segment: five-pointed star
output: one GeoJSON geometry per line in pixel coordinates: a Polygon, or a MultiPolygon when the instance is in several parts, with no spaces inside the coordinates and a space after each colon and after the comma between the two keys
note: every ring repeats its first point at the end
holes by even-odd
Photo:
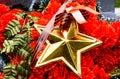
{"type": "Polygon", "coordinates": [[[36,64],[36,67],[40,67],[40,66],[48,64],[48,63],[57,61],[61,60],[74,72],[79,76],[81,76],[81,63],[80,63],[81,61],[80,54],[92,48],[101,44],[102,42],[92,37],[88,36],[84,34],[78,33],[77,29],[75,25],[76,25],[75,23],[71,23],[71,24],[66,36],[63,33],[63,32],[56,30],[55,30],[50,34],[49,38],[49,42],[50,42],[47,46],[45,50],[44,50],[42,54],[39,58],[36,64]]]}

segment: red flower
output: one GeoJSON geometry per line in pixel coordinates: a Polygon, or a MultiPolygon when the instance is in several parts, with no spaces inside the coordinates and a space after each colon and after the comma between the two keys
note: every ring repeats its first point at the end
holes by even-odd
{"type": "Polygon", "coordinates": [[[40,33],[35,29],[31,30],[32,41],[33,40],[34,41],[38,40],[38,39],[40,35],[40,33]]]}
{"type": "Polygon", "coordinates": [[[105,72],[103,68],[99,68],[98,66],[94,66],[93,70],[92,70],[95,76],[95,79],[110,79],[110,76],[106,73],[105,72]]]}
{"type": "Polygon", "coordinates": [[[36,24],[44,25],[45,26],[53,16],[58,10],[61,5],[61,3],[59,3],[56,1],[50,1],[50,2],[44,13],[43,15],[42,13],[42,15],[38,21],[37,20],[36,24]],[[53,8],[54,7],[56,8],[53,8]]]}
{"type": "MultiPolygon", "coordinates": [[[[95,58],[97,59],[94,59],[96,64],[100,67],[104,69],[106,71],[104,72],[109,72],[115,68],[115,64],[116,64],[113,54],[112,55],[109,51],[107,54],[103,54],[97,57],[95,58]]],[[[103,52],[104,52],[104,51],[103,50],[103,52]]]]}
{"type": "Polygon", "coordinates": [[[0,79],[3,79],[4,75],[4,73],[0,73],[0,79]]]}
{"type": "Polygon", "coordinates": [[[59,76],[54,79],[64,79],[64,77],[60,76],[59,76]]]}
{"type": "Polygon", "coordinates": [[[22,18],[23,19],[19,19],[19,22],[22,27],[25,27],[23,25],[25,20],[22,18]]]}
{"type": "Polygon", "coordinates": [[[119,37],[118,38],[115,46],[119,48],[120,48],[120,22],[115,22],[111,23],[111,25],[115,30],[119,37]]]}
{"type": "Polygon", "coordinates": [[[1,19],[5,21],[6,25],[10,22],[9,21],[16,19],[16,18],[15,14],[11,13],[7,13],[3,15],[0,17],[0,19],[1,19]]]}
{"type": "Polygon", "coordinates": [[[82,79],[80,77],[71,71],[70,73],[69,71],[69,75],[68,79],[82,79]]]}
{"type": "Polygon", "coordinates": [[[10,10],[9,7],[3,4],[0,4],[0,16],[6,13],[10,10]]]}
{"type": "Polygon", "coordinates": [[[114,58],[116,62],[116,66],[120,66],[120,49],[118,48],[119,49],[115,49],[113,52],[114,55],[112,55],[116,58],[114,58]]]}
{"type": "Polygon", "coordinates": [[[0,19],[0,32],[4,32],[6,27],[6,24],[4,20],[0,19]]]}
{"type": "MultiPolygon", "coordinates": [[[[81,59],[82,63],[82,67],[86,67],[90,68],[93,67],[94,63],[92,58],[88,55],[89,56],[85,55],[82,55],[82,61],[81,59]],[[89,62],[88,63],[88,61],[89,61],[89,62]]],[[[90,53],[90,52],[89,51],[89,53],[90,53]]]]}
{"type": "Polygon", "coordinates": [[[66,5],[67,8],[73,6],[71,7],[75,7],[79,4],[76,2],[72,2],[66,5]]]}
{"type": "Polygon", "coordinates": [[[0,48],[2,48],[3,47],[4,37],[3,33],[0,32],[0,48]]]}
{"type": "Polygon", "coordinates": [[[11,60],[10,64],[14,64],[14,65],[18,66],[23,59],[24,61],[24,58],[16,56],[12,59],[11,60]]]}
{"type": "Polygon", "coordinates": [[[30,74],[29,79],[44,79],[44,73],[43,69],[39,68],[41,69],[37,68],[32,68],[33,72],[30,74]]]}
{"type": "Polygon", "coordinates": [[[42,13],[38,12],[30,12],[30,14],[31,16],[41,18],[42,17],[42,13]]]}
{"type": "Polygon", "coordinates": [[[82,54],[82,56],[85,55],[85,56],[89,56],[94,60],[97,56],[101,55],[101,53],[99,47],[95,48],[94,48],[82,54]]]}
{"type": "Polygon", "coordinates": [[[30,44],[30,46],[34,49],[36,45],[36,41],[32,41],[30,44]]]}
{"type": "Polygon", "coordinates": [[[118,34],[116,33],[114,28],[110,26],[111,25],[106,22],[108,21],[100,21],[94,20],[94,22],[90,20],[88,20],[88,22],[82,25],[84,28],[85,29],[85,33],[94,37],[103,41],[103,48],[109,47],[113,47],[116,43],[118,38],[118,34]]]}
{"type": "Polygon", "coordinates": [[[95,77],[94,73],[87,67],[82,67],[82,79],[94,79],[95,77]]]}
{"type": "Polygon", "coordinates": [[[8,12],[10,13],[17,14],[18,12],[22,12],[22,10],[20,9],[14,9],[8,12]]]}

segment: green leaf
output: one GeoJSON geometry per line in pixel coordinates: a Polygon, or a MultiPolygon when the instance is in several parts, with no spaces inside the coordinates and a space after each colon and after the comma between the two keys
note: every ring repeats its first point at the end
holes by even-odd
{"type": "Polygon", "coordinates": [[[33,51],[33,50],[30,46],[26,45],[24,45],[24,47],[19,49],[18,51],[19,55],[25,58],[28,58],[31,54],[33,51]]]}
{"type": "Polygon", "coordinates": [[[117,67],[109,73],[111,74],[109,75],[114,76],[120,76],[120,68],[118,67],[117,67]]]}
{"type": "Polygon", "coordinates": [[[41,0],[40,3],[41,1],[40,7],[46,8],[50,0],[41,0]]]}
{"type": "Polygon", "coordinates": [[[29,56],[28,61],[28,65],[31,65],[32,60],[32,56],[29,56]]]}
{"type": "Polygon", "coordinates": [[[3,68],[3,71],[6,76],[17,76],[16,66],[14,65],[9,64],[7,65],[3,68]]]}
{"type": "Polygon", "coordinates": [[[15,77],[11,76],[4,76],[4,78],[2,79],[17,79],[15,77]]]}
{"type": "Polygon", "coordinates": [[[25,40],[27,43],[30,43],[32,39],[31,36],[31,28],[30,23],[28,23],[25,25],[25,29],[24,27],[23,29],[25,40]]]}
{"type": "Polygon", "coordinates": [[[18,19],[20,19],[25,18],[27,14],[24,12],[18,12],[20,13],[16,13],[18,14],[16,15],[18,19]]]}
{"type": "Polygon", "coordinates": [[[40,0],[38,3],[38,1],[34,4],[33,9],[36,11],[43,12],[46,8],[48,5],[50,1],[51,0],[40,0]]]}
{"type": "Polygon", "coordinates": [[[22,62],[18,65],[17,70],[21,75],[22,76],[28,76],[30,74],[31,70],[30,71],[30,66],[28,64],[27,65],[25,61],[20,61],[22,62]]]}
{"type": "Polygon", "coordinates": [[[9,38],[19,33],[21,29],[21,25],[20,25],[19,21],[15,20],[11,20],[13,21],[10,21],[6,28],[6,30],[4,34],[6,38],[9,38]]]}
{"type": "Polygon", "coordinates": [[[5,53],[13,52],[14,48],[14,44],[13,40],[5,40],[3,44],[4,48],[0,51],[3,52],[7,52],[5,53]]]}

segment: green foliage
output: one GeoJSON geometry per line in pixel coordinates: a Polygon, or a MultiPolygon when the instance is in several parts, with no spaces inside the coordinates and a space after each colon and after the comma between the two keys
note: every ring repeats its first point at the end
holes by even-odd
{"type": "Polygon", "coordinates": [[[116,7],[120,7],[120,0],[116,0],[116,7]]]}
{"type": "Polygon", "coordinates": [[[15,77],[11,76],[4,76],[4,78],[2,79],[17,79],[15,77]]]}
{"type": "Polygon", "coordinates": [[[40,0],[34,4],[33,9],[36,11],[43,12],[46,8],[48,5],[50,0],[40,0]]]}
{"type": "Polygon", "coordinates": [[[27,78],[31,71],[30,67],[27,63],[26,61],[21,61],[19,65],[17,66],[9,64],[4,67],[3,70],[3,71],[5,75],[3,79],[16,79],[18,77],[18,79],[27,79],[27,78]],[[20,75],[18,75],[18,74],[19,74],[20,75]]]}
{"type": "Polygon", "coordinates": [[[30,46],[26,45],[24,46],[23,47],[18,49],[18,51],[19,55],[25,58],[28,58],[31,54],[33,51],[33,50],[30,46]]]}
{"type": "Polygon", "coordinates": [[[120,76],[120,68],[118,67],[117,67],[109,73],[111,74],[109,75],[114,76],[120,76]]]}
{"type": "Polygon", "coordinates": [[[18,19],[23,19],[21,18],[25,19],[27,15],[27,14],[23,12],[18,12],[20,13],[16,13],[18,14],[16,15],[18,19]]]}
{"type": "Polygon", "coordinates": [[[6,38],[9,38],[15,35],[20,32],[21,28],[19,27],[21,27],[20,23],[16,20],[11,21],[9,24],[8,24],[4,35],[5,35],[6,38]]]}
{"type": "Polygon", "coordinates": [[[21,75],[21,76],[25,76],[24,77],[29,75],[31,71],[30,72],[30,68],[29,65],[24,61],[20,61],[22,62],[18,65],[17,70],[21,75]]]}
{"type": "MultiPolygon", "coordinates": [[[[26,15],[25,13],[20,13],[22,14],[18,13],[18,19],[16,20],[10,21],[8,25],[4,34],[6,39],[3,44],[4,48],[0,51],[3,53],[3,52],[7,53],[16,52],[14,53],[18,54],[23,57],[27,58],[27,57],[31,55],[29,54],[33,52],[33,51],[29,45],[29,43],[30,43],[32,39],[31,36],[31,31],[30,33],[31,29],[31,23],[28,21],[25,25],[24,23],[24,27],[21,27],[21,26],[18,20],[21,18],[25,19],[23,18],[27,16],[26,15]]],[[[31,22],[34,22],[32,21],[34,20],[30,19],[31,22]]]]}
{"type": "Polygon", "coordinates": [[[46,8],[50,0],[41,0],[40,2],[40,6],[44,7],[45,8],[46,8]]]}
{"type": "Polygon", "coordinates": [[[25,35],[24,38],[25,36],[25,41],[28,43],[30,43],[32,39],[31,38],[31,31],[30,33],[31,28],[30,23],[27,23],[23,29],[24,35],[25,35]]]}
{"type": "Polygon", "coordinates": [[[4,67],[3,70],[3,71],[5,75],[3,79],[27,79],[27,78],[31,71],[30,67],[32,59],[32,55],[33,49],[29,46],[29,42],[30,43],[32,39],[31,36],[31,32],[32,26],[37,19],[32,17],[32,16],[25,14],[27,13],[21,12],[23,13],[19,13],[15,16],[19,17],[15,20],[10,21],[6,28],[4,35],[5,36],[5,40],[3,44],[3,48],[0,51],[2,53],[8,54],[12,53],[13,58],[14,57],[17,56],[15,55],[20,56],[24,58],[24,61],[21,61],[21,62],[18,66],[9,64],[4,67]],[[21,25],[19,21],[21,19],[25,20],[24,21],[23,25],[21,25]]]}
{"type": "Polygon", "coordinates": [[[3,71],[6,77],[17,76],[17,72],[16,67],[17,66],[9,64],[7,65],[3,68],[3,71]]]}

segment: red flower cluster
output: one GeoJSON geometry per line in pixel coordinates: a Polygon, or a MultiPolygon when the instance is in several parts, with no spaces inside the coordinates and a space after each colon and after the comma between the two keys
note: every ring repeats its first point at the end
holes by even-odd
{"type": "Polygon", "coordinates": [[[18,56],[14,56],[16,57],[12,58],[10,64],[13,64],[17,66],[21,63],[20,62],[24,60],[24,58],[18,56]]]}
{"type": "MultiPolygon", "coordinates": [[[[97,16],[90,14],[91,18],[87,19],[87,23],[79,25],[79,28],[80,32],[87,34],[96,38],[103,41],[103,42],[102,46],[95,48],[87,52],[82,54],[82,60],[81,58],[82,66],[82,78],[79,77],[74,73],[62,62],[56,62],[50,63],[50,64],[40,68],[36,68],[32,67],[31,69],[33,70],[31,74],[30,75],[29,79],[68,79],[110,79],[108,73],[115,68],[115,67],[120,66],[120,22],[114,22],[110,24],[107,22],[103,20],[97,20],[97,16]]],[[[65,0],[51,0],[50,4],[49,5],[44,13],[35,12],[31,12],[30,15],[31,15],[38,18],[38,20],[35,24],[46,25],[48,22],[59,8],[64,1],[65,0]],[[54,7],[56,8],[53,8],[54,7]]],[[[4,40],[3,32],[4,33],[6,26],[9,22],[11,20],[16,19],[15,13],[16,14],[17,12],[21,12],[21,10],[15,10],[9,11],[9,9],[5,9],[7,10],[4,10],[4,15],[0,15],[0,45],[1,47],[4,40]]],[[[35,30],[34,29],[31,31],[32,39],[33,40],[30,44],[34,49],[37,40],[39,36],[39,33],[35,30]]],[[[96,0],[76,0],[81,4],[83,4],[88,6],[94,8],[96,4],[95,5],[96,0]]],[[[15,58],[17,61],[16,66],[22,59],[23,58],[18,58],[18,60],[15,58]]],[[[22,26],[23,21],[24,20],[20,20],[22,26]]],[[[4,76],[4,74],[1,74],[0,77],[1,79],[1,76],[4,76]]],[[[3,12],[0,12],[0,14],[3,14],[3,12]]],[[[13,61],[11,62],[12,64],[14,60],[13,58],[13,61]]]]}
{"type": "Polygon", "coordinates": [[[16,15],[16,13],[21,11],[22,10],[14,9],[16,10],[11,10],[10,12],[10,10],[6,5],[0,4],[0,10],[1,8],[0,15],[0,47],[1,49],[3,45],[2,45],[4,41],[4,34],[3,34],[7,25],[9,22],[10,21],[16,19],[15,13],[16,15]]]}
{"type": "Polygon", "coordinates": [[[8,6],[1,4],[0,5],[0,16],[6,13],[10,10],[8,6]]]}
{"type": "Polygon", "coordinates": [[[96,0],[75,0],[78,2],[83,5],[87,6],[94,9],[96,5],[96,0]]]}
{"type": "Polygon", "coordinates": [[[53,16],[57,11],[61,5],[60,1],[58,0],[51,0],[48,6],[44,12],[44,13],[35,12],[31,12],[31,15],[39,18],[37,22],[35,23],[37,24],[44,25],[45,26],[53,16]],[[54,7],[56,8],[53,8],[54,7]]]}
{"type": "Polygon", "coordinates": [[[4,73],[1,73],[0,75],[0,79],[3,79],[4,73]]]}

